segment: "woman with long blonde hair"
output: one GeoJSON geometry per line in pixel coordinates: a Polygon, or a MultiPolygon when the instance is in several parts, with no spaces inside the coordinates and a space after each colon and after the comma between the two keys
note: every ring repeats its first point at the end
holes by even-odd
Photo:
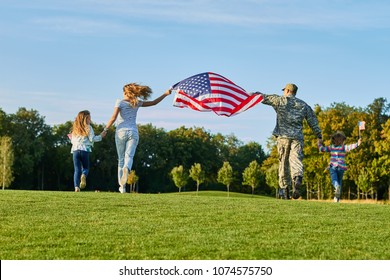
{"type": "Polygon", "coordinates": [[[112,124],[116,121],[116,128],[115,139],[118,158],[118,176],[119,190],[122,194],[126,192],[126,184],[129,172],[131,171],[134,156],[139,139],[138,130],[136,122],[137,114],[139,107],[147,107],[156,105],[162,101],[167,96],[171,94],[171,90],[169,89],[164,92],[161,96],[151,101],[146,101],[152,93],[150,87],[134,83],[124,85],[123,90],[123,100],[117,99],[114,107],[114,111],[104,130],[107,131],[112,124]]]}
{"type": "Polygon", "coordinates": [[[71,141],[72,145],[71,152],[73,154],[74,172],[74,184],[75,192],[78,192],[86,187],[86,179],[88,175],[90,163],[89,162],[89,153],[91,153],[94,142],[99,142],[106,134],[105,130],[101,134],[96,136],[93,129],[91,125],[91,116],[89,110],[85,110],[79,112],[75,119],[70,136],[71,141]]]}

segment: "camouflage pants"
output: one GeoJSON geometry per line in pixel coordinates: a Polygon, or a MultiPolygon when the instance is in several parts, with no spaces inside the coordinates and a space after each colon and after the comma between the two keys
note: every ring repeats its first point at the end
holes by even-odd
{"type": "Polygon", "coordinates": [[[303,177],[303,172],[304,172],[302,160],[303,160],[303,141],[277,137],[277,146],[279,158],[279,184],[280,188],[285,189],[291,189],[292,185],[292,179],[298,176],[303,177]]]}

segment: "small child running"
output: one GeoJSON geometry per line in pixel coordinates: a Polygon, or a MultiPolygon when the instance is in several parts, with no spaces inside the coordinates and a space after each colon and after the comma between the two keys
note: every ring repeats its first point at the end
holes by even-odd
{"type": "Polygon", "coordinates": [[[344,142],[346,138],[345,134],[342,131],[338,131],[332,135],[331,140],[331,146],[323,146],[322,142],[318,142],[318,147],[320,152],[326,152],[330,153],[330,163],[328,167],[330,174],[331,181],[335,191],[334,201],[339,202],[341,197],[342,189],[342,181],[344,173],[347,169],[347,164],[346,166],[345,159],[346,153],[358,147],[361,143],[361,139],[359,138],[358,142],[353,144],[345,145],[344,142]]]}
{"type": "Polygon", "coordinates": [[[104,131],[99,135],[95,136],[94,131],[91,125],[91,116],[89,111],[85,110],[80,112],[79,112],[73,124],[72,132],[69,136],[72,144],[71,153],[73,154],[74,172],[74,184],[75,192],[80,192],[80,189],[84,189],[86,186],[86,177],[88,176],[90,163],[89,160],[89,153],[92,152],[92,149],[94,142],[99,142],[106,135],[106,131],[104,131]]]}

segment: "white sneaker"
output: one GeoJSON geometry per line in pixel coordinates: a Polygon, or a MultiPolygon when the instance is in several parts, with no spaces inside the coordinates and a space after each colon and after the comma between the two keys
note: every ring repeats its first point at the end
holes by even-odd
{"type": "Polygon", "coordinates": [[[86,187],[86,178],[85,174],[82,174],[81,177],[80,188],[83,189],[86,187]]]}
{"type": "Polygon", "coordinates": [[[126,193],[126,187],[122,186],[119,187],[119,192],[122,193],[126,193]]]}
{"type": "Polygon", "coordinates": [[[128,178],[128,168],[126,167],[124,167],[122,171],[122,175],[120,180],[120,184],[121,186],[125,186],[127,182],[128,178]]]}
{"type": "Polygon", "coordinates": [[[80,192],[80,188],[79,187],[75,187],[75,192],[80,192]]]}

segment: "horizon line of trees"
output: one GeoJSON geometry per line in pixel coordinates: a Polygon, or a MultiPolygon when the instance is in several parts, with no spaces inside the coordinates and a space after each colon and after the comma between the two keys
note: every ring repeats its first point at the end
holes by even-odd
{"type": "MultiPolygon", "coordinates": [[[[137,191],[152,193],[177,191],[177,187],[189,191],[198,190],[201,183],[203,189],[253,193],[278,196],[278,157],[274,138],[270,137],[267,147],[271,153],[266,154],[262,146],[255,142],[244,143],[233,135],[212,134],[201,127],[187,128],[183,126],[168,132],[151,124],[138,125],[140,140],[134,160],[133,167],[136,183],[131,180],[132,190],[137,183],[137,191]],[[173,176],[175,168],[186,170],[199,173],[199,180],[185,180],[178,185],[173,176]],[[201,165],[201,171],[196,171],[195,164],[201,165]]],[[[38,190],[73,190],[73,165],[70,150],[71,145],[67,137],[72,127],[71,120],[59,125],[49,126],[36,110],[21,107],[15,114],[6,114],[0,107],[0,178],[3,188],[38,190]]],[[[330,145],[330,137],[336,130],[342,130],[347,136],[346,144],[357,142],[359,136],[358,121],[366,121],[366,128],[362,133],[362,145],[347,154],[346,160],[349,169],[345,174],[343,184],[343,198],[352,199],[370,198],[375,199],[390,199],[390,120],[389,111],[390,107],[385,98],[378,98],[366,108],[356,108],[343,103],[334,103],[328,108],[314,107],[321,128],[323,132],[324,145],[330,145]]],[[[305,122],[304,127],[305,144],[304,149],[304,162],[305,172],[301,193],[308,199],[329,199],[333,197],[333,190],[328,173],[324,171],[329,162],[329,153],[319,153],[315,136],[305,122]]],[[[115,127],[111,127],[103,141],[95,144],[90,157],[91,167],[87,182],[87,190],[117,191],[117,156],[114,139],[115,127]]],[[[105,124],[92,124],[96,134],[103,130],[105,124]]]]}

